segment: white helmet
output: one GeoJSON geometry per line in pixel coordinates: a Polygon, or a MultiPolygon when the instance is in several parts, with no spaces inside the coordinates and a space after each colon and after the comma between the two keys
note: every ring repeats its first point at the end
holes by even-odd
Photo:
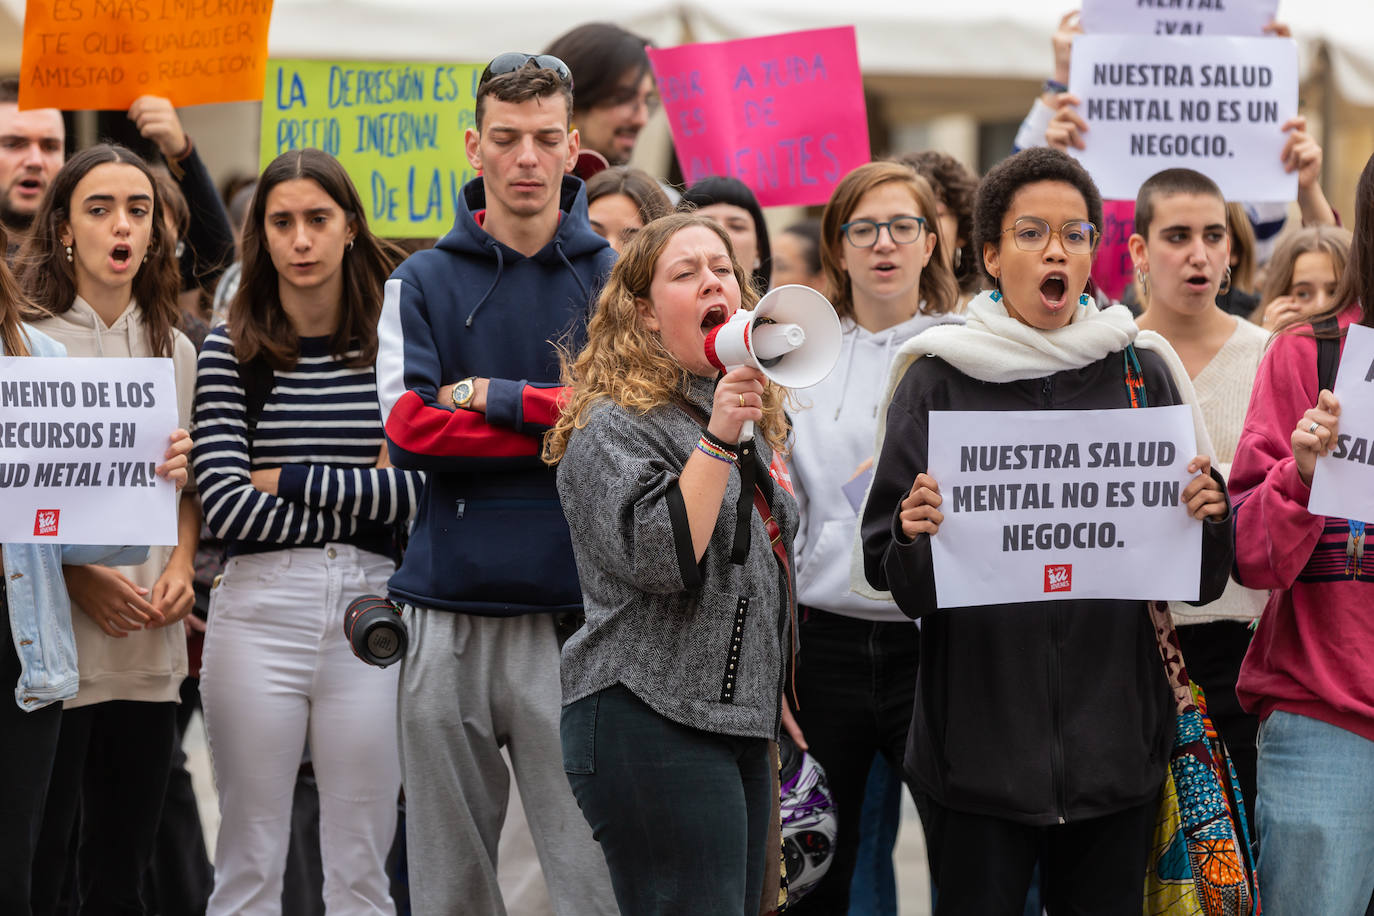
{"type": "Polygon", "coordinates": [[[824,771],[815,759],[798,747],[784,734],[779,741],[781,797],[781,829],[789,905],[797,901],[819,883],[828,870],[834,854],[837,831],[837,819],[833,802],[824,771]]]}

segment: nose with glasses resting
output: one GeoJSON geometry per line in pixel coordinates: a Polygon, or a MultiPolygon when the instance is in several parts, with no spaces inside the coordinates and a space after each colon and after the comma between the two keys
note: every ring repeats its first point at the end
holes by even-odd
{"type": "Polygon", "coordinates": [[[1038,252],[1047,249],[1051,236],[1057,236],[1064,251],[1069,254],[1081,255],[1091,253],[1096,241],[1098,229],[1088,220],[1070,220],[1057,229],[1052,229],[1046,220],[1035,217],[1027,216],[1018,218],[1003,234],[1010,232],[1018,249],[1029,252],[1038,252]]]}
{"type": "Polygon", "coordinates": [[[900,216],[881,222],[865,219],[854,220],[843,224],[840,228],[851,245],[857,248],[869,248],[875,245],[883,228],[887,228],[891,240],[897,244],[912,244],[917,240],[926,225],[926,221],[923,217],[911,216],[900,216]]]}

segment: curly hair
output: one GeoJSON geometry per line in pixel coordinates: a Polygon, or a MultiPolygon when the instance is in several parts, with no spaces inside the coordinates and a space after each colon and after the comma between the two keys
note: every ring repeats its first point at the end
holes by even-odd
{"type": "Polygon", "coordinates": [[[851,317],[854,313],[852,282],[848,273],[841,265],[844,232],[842,228],[867,193],[888,182],[900,183],[910,191],[925,222],[925,230],[936,237],[936,245],[929,263],[921,270],[918,291],[925,314],[944,314],[956,309],[958,290],[952,269],[949,251],[940,237],[934,193],[928,182],[902,162],[869,162],[852,170],[836,186],[821,218],[821,261],[825,274],[829,297],[837,313],[842,317],[851,317]]]}
{"type": "MultiPolygon", "coordinates": [[[[659,259],[672,238],[683,229],[705,227],[721,239],[729,253],[741,296],[740,308],[753,308],[759,298],[735,255],[724,230],[711,220],[693,213],[675,213],[653,221],[635,234],[620,256],[601,293],[586,331],[587,343],[576,355],[566,344],[560,345],[562,381],[571,391],[556,425],[546,434],[542,458],[551,466],[563,458],[571,433],[586,426],[588,410],[599,400],[608,399],[625,410],[641,415],[680,400],[689,376],[664,346],[659,335],[646,329],[638,311],[638,301],[650,299],[650,288],[659,259]]],[[[785,394],[780,387],[769,381],[763,395],[763,420],[758,425],[759,434],[775,452],[784,450],[788,427],[783,405],[785,394]]]]}
{"type": "Polygon", "coordinates": [[[1103,212],[1101,195],[1091,177],[1078,161],[1064,153],[1047,147],[1032,147],[1010,156],[989,170],[978,187],[974,208],[973,227],[973,241],[980,265],[989,282],[997,280],[988,271],[983,253],[985,244],[998,245],[1002,235],[1002,222],[1017,192],[1027,185],[1046,181],[1067,183],[1081,194],[1087,206],[1089,220],[1100,230],[1103,223],[1103,212]]]}
{"type": "Polygon", "coordinates": [[[979,262],[973,243],[973,215],[974,199],[978,184],[978,178],[957,159],[946,153],[934,149],[903,154],[896,160],[910,167],[929,182],[938,199],[955,216],[958,236],[964,239],[963,246],[957,246],[958,239],[941,240],[951,253],[955,278],[962,293],[975,292],[981,285],[979,262]]]}

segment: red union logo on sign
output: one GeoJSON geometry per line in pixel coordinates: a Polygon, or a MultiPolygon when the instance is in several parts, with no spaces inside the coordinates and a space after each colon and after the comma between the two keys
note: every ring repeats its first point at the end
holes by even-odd
{"type": "Polygon", "coordinates": [[[1070,563],[1065,565],[1048,565],[1044,567],[1044,592],[1051,592],[1072,590],[1072,567],[1070,563]]]}
{"type": "Polygon", "coordinates": [[[34,530],[34,536],[56,536],[58,532],[60,510],[54,509],[41,509],[36,511],[34,530]]]}

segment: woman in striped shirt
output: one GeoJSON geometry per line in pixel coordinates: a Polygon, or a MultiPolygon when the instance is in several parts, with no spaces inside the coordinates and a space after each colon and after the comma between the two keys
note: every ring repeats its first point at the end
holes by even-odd
{"type": "Polygon", "coordinates": [[[324,898],[329,913],[394,913],[383,864],[395,827],[399,766],[395,726],[397,668],[370,669],[353,659],[338,630],[346,603],[362,593],[382,593],[394,567],[393,532],[409,518],[422,483],[418,474],[389,467],[375,392],[376,321],[392,259],[384,244],[369,232],[358,194],[338,161],[317,149],[285,153],[268,165],[258,184],[244,232],[242,284],[230,308],[228,325],[211,331],[200,354],[195,409],[198,444],[192,455],[208,526],[229,545],[226,571],[212,594],[201,686],[222,814],[209,913],[278,913],[294,782],[307,736],[320,792],[324,898]]]}

